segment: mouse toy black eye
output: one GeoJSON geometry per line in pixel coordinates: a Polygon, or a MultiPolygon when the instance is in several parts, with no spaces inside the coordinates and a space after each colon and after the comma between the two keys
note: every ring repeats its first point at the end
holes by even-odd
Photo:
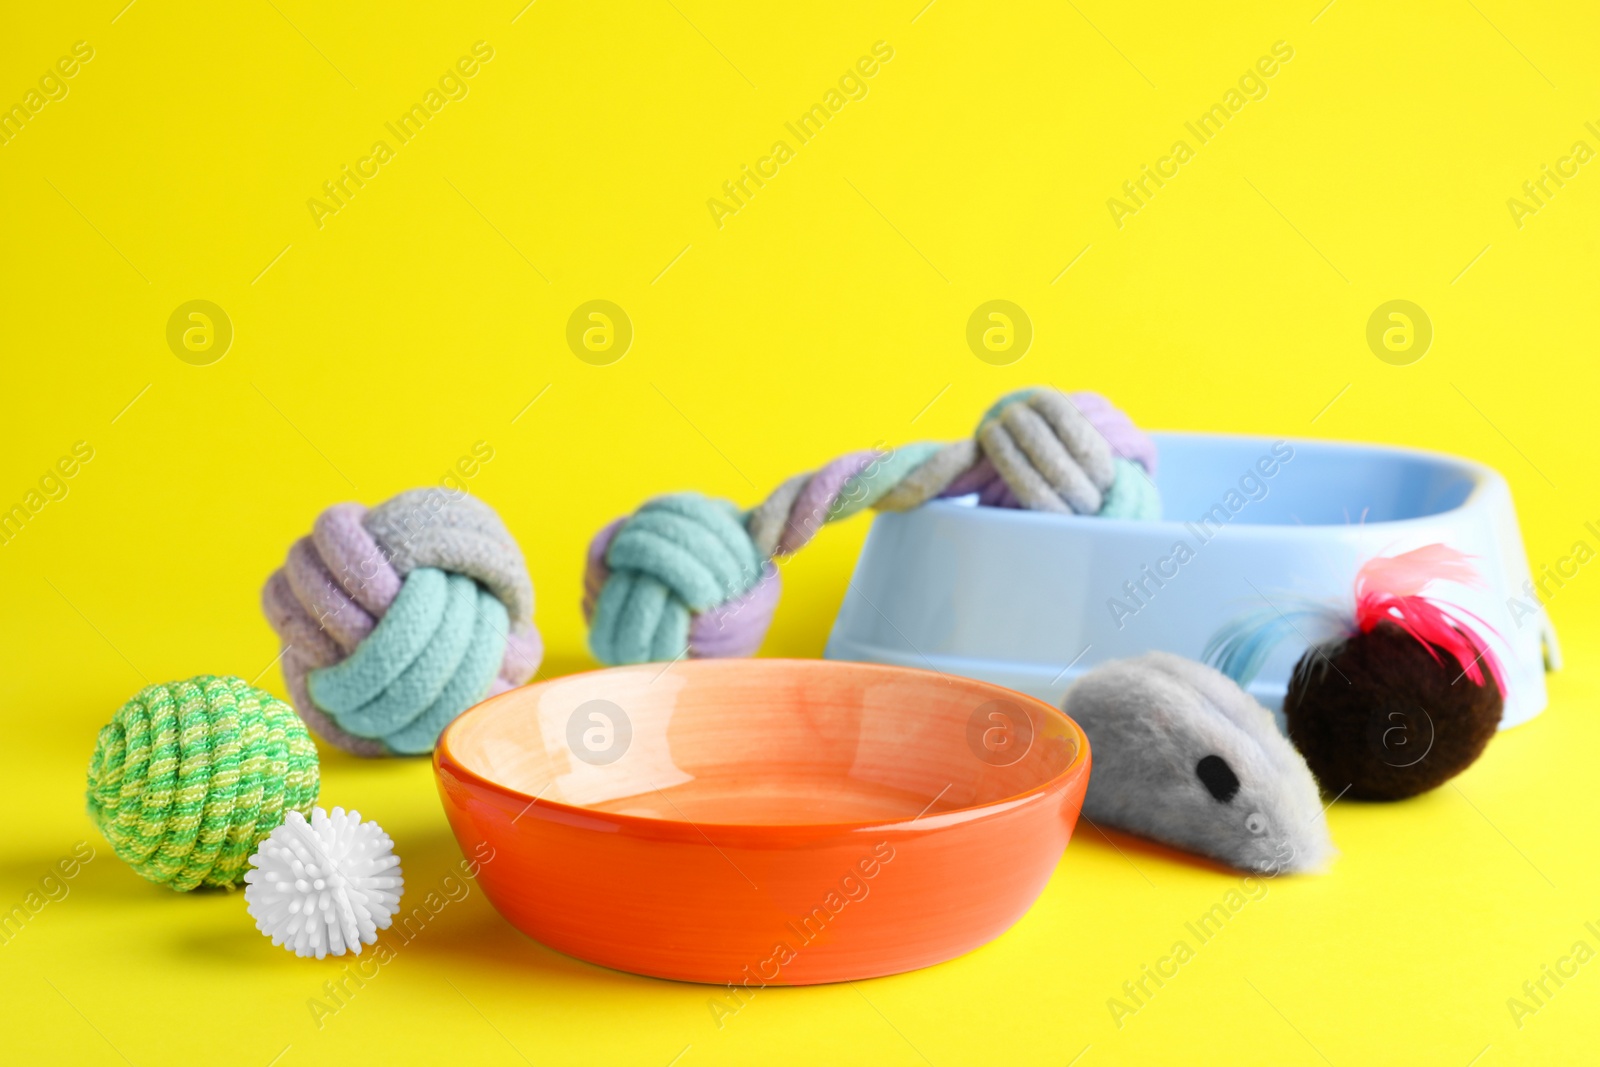
{"type": "Polygon", "coordinates": [[[1208,755],[1199,760],[1196,766],[1196,774],[1209,793],[1219,802],[1229,803],[1239,791],[1241,784],[1239,779],[1227,762],[1217,755],[1208,755]]]}

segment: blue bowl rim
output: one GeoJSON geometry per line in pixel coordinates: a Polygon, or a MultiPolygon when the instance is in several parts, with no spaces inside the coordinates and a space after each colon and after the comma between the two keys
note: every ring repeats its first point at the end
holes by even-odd
{"type": "MultiPolygon", "coordinates": [[[[1436,524],[1455,514],[1482,506],[1490,487],[1506,484],[1503,476],[1496,469],[1464,457],[1413,447],[1335,440],[1176,431],[1150,431],[1159,448],[1164,443],[1193,440],[1259,444],[1269,446],[1281,441],[1300,448],[1421,460],[1468,475],[1474,482],[1465,499],[1455,507],[1423,516],[1347,524],[1230,524],[1214,531],[1212,535],[1236,538],[1326,536],[1330,533],[1363,530],[1392,531],[1397,538],[1419,526],[1436,524]]],[[[1052,523],[1107,531],[1146,532],[1185,530],[1189,522],[1176,519],[1144,520],[1100,517],[958,503],[952,500],[935,500],[921,506],[938,515],[987,522],[1052,523]]]]}

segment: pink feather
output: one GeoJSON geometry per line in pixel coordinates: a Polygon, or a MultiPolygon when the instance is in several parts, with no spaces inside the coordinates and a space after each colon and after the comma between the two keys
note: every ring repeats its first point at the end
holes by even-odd
{"type": "Polygon", "coordinates": [[[1355,582],[1356,622],[1361,632],[1369,632],[1381,622],[1394,622],[1426,647],[1436,661],[1444,663],[1434,648],[1448,650],[1465,668],[1465,675],[1480,686],[1486,683],[1479,661],[1486,663],[1502,695],[1507,691],[1501,664],[1487,642],[1461,616],[1472,619],[1491,635],[1500,637],[1483,619],[1464,609],[1453,609],[1421,594],[1436,581],[1451,581],[1471,587],[1483,584],[1468,555],[1443,544],[1436,543],[1390,557],[1376,557],[1361,567],[1355,582]]]}

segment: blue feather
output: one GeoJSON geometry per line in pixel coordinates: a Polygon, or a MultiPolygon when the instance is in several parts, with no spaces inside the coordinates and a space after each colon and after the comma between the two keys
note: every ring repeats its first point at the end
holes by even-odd
{"type": "Polygon", "coordinates": [[[1295,598],[1294,603],[1283,609],[1271,605],[1226,623],[1208,640],[1202,658],[1244,688],[1253,680],[1279,645],[1292,636],[1311,646],[1350,630],[1351,623],[1337,608],[1306,598],[1295,598]]]}

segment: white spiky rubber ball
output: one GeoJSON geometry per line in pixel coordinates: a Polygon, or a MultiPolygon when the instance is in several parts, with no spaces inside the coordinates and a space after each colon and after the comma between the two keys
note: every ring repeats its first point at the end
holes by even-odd
{"type": "Polygon", "coordinates": [[[390,837],[373,821],[362,822],[359,812],[334,807],[331,817],[322,807],[316,807],[309,822],[299,812],[291,811],[283,824],[262,840],[245,875],[247,908],[262,933],[302,957],[361,953],[361,945],[375,943],[377,930],[389,928],[403,890],[403,875],[390,837]]]}

